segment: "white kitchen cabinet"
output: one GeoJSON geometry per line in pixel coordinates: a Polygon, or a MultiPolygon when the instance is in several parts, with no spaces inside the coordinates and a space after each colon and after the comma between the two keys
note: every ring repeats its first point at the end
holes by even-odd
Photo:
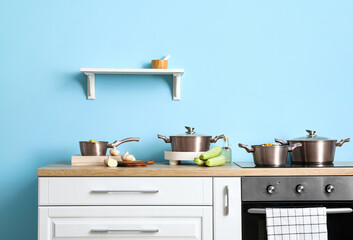
{"type": "Polygon", "coordinates": [[[88,239],[93,240],[108,239],[131,240],[153,239],[160,240],[174,240],[178,239],[191,240],[212,240],[212,206],[110,206],[69,206],[61,207],[39,207],[39,229],[38,240],[79,240],[88,239]]]}
{"type": "Polygon", "coordinates": [[[241,177],[218,177],[214,179],[214,220],[214,240],[242,240],[241,223],[241,177]]]}
{"type": "Polygon", "coordinates": [[[38,240],[87,240],[110,239],[137,240],[241,240],[241,193],[239,177],[39,177],[39,195],[38,240]]]}

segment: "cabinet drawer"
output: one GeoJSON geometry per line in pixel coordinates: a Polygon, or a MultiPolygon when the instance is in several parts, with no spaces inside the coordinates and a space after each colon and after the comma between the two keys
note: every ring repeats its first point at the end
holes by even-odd
{"type": "Polygon", "coordinates": [[[185,177],[181,178],[157,177],[143,177],[139,178],[133,177],[126,177],[122,178],[112,177],[47,177],[45,178],[39,178],[39,205],[212,205],[212,178],[202,178],[204,177],[189,178],[185,177]]]}
{"type": "Polygon", "coordinates": [[[200,207],[202,206],[169,207],[163,206],[137,207],[118,206],[114,207],[96,206],[98,207],[39,207],[39,240],[43,240],[70,239],[74,240],[87,239],[93,240],[108,239],[117,239],[140,240],[144,239],[171,240],[179,239],[188,240],[212,240],[212,206],[200,207]]]}

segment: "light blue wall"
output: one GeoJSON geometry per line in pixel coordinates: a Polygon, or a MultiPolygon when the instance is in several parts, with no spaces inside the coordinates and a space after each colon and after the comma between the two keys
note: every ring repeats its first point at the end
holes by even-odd
{"type": "MultiPolygon", "coordinates": [[[[122,145],[121,150],[129,150],[140,159],[161,160],[165,149],[169,147],[156,137],[157,133],[169,135],[184,132],[183,125],[193,125],[198,132],[215,135],[223,133],[229,135],[234,149],[235,160],[251,160],[251,155],[235,147],[238,142],[249,144],[272,142],[274,137],[285,139],[305,135],[304,129],[315,129],[321,135],[340,139],[353,136],[352,111],[353,65],[353,1],[312,0],[279,1],[247,0],[193,1],[91,0],[44,0],[20,1],[2,0],[0,4],[0,40],[1,98],[0,139],[1,152],[0,169],[0,233],[2,239],[36,240],[37,187],[36,168],[59,161],[69,161],[71,155],[79,153],[78,140],[105,139],[110,141],[135,136],[141,137],[141,142],[122,145]],[[172,78],[157,76],[98,76],[96,80],[96,101],[86,100],[85,76],[78,71],[82,67],[100,67],[135,68],[146,67],[150,59],[162,57],[167,54],[172,56],[169,63],[169,68],[185,68],[185,74],[182,78],[181,101],[172,101],[172,78]]],[[[352,143],[337,150],[336,158],[340,160],[353,160],[352,143]]]]}

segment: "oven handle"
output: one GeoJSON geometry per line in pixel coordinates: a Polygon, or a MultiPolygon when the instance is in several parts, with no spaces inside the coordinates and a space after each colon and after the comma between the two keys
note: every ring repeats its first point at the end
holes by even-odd
{"type": "MultiPolygon", "coordinates": [[[[326,214],[341,214],[352,213],[353,211],[353,209],[351,208],[330,208],[326,209],[326,214]]],[[[246,211],[250,214],[266,214],[266,209],[264,208],[251,208],[246,211]]]]}

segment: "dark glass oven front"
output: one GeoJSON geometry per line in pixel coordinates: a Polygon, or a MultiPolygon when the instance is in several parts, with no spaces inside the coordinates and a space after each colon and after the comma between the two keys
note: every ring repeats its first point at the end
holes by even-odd
{"type": "MultiPolygon", "coordinates": [[[[300,208],[305,207],[315,207],[338,208],[353,208],[353,202],[242,202],[242,240],[267,240],[266,223],[266,218],[265,214],[252,214],[248,213],[248,209],[253,208],[277,208],[296,207],[300,208]]],[[[329,240],[353,240],[353,213],[348,214],[331,214],[327,215],[328,236],[329,240]]]]}

